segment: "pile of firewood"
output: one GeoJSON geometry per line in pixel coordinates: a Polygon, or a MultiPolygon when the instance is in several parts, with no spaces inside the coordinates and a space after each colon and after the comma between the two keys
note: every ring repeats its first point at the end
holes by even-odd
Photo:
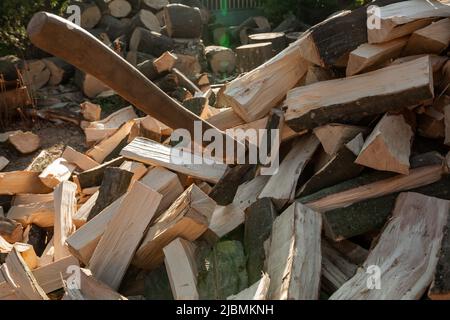
{"type": "MultiPolygon", "coordinates": [[[[0,173],[0,195],[12,195],[10,207],[0,219],[0,251],[4,260],[0,268],[0,299],[136,299],[144,297],[148,299],[448,299],[450,295],[450,153],[450,60],[450,2],[446,0],[378,0],[373,3],[379,6],[379,28],[367,28],[367,6],[337,15],[311,28],[287,48],[257,68],[226,84],[212,100],[209,85],[195,89],[205,102],[198,111],[203,120],[232,135],[235,129],[280,129],[280,147],[278,172],[271,176],[261,175],[261,165],[249,164],[228,166],[218,159],[208,164],[185,164],[174,158],[173,143],[168,138],[176,127],[158,120],[158,112],[140,119],[132,105],[100,120],[101,106],[87,102],[81,105],[87,142],[92,147],[83,154],[68,146],[60,157],[40,172],[26,170],[0,173]],[[73,266],[82,266],[80,273],[74,272],[73,266]]],[[[29,148],[27,132],[4,133],[1,138],[19,148],[29,148]]],[[[177,125],[182,122],[181,118],[168,120],[177,125]]],[[[33,33],[33,41],[39,44],[39,36],[33,33]]],[[[135,106],[145,110],[145,101],[135,106]]]]}

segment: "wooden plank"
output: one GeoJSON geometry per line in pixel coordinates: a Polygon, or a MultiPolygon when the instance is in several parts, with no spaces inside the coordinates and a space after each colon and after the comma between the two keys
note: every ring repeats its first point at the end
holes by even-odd
{"type": "Polygon", "coordinates": [[[380,15],[380,28],[368,28],[368,43],[377,43],[384,42],[410,34],[416,30],[422,28],[431,23],[434,17],[450,17],[450,6],[447,0],[440,1],[432,0],[423,1],[419,0],[412,0],[408,1],[404,1],[389,5],[380,8],[379,17],[380,15]]]}
{"type": "Polygon", "coordinates": [[[65,280],[72,274],[67,273],[68,267],[73,266],[79,266],[79,263],[77,259],[71,255],[68,256],[57,261],[38,268],[32,271],[34,277],[36,278],[37,282],[47,294],[63,287],[63,281],[61,280],[65,280]]]}
{"type": "Polygon", "coordinates": [[[386,114],[379,122],[366,140],[358,157],[355,163],[381,171],[389,171],[404,174],[408,174],[410,165],[409,161],[411,152],[411,147],[414,133],[411,126],[402,114],[394,115],[390,114],[386,114]]]}
{"type": "Polygon", "coordinates": [[[350,53],[346,71],[346,76],[351,76],[368,71],[371,69],[381,65],[385,62],[395,58],[399,57],[408,41],[408,37],[403,37],[401,38],[392,40],[388,42],[377,44],[372,44],[366,43],[361,45],[350,53]]]}
{"type": "Polygon", "coordinates": [[[157,166],[161,166],[174,171],[195,177],[213,183],[217,183],[225,172],[227,166],[207,158],[210,161],[214,164],[206,164],[204,159],[200,156],[196,154],[192,154],[187,151],[183,151],[183,159],[179,154],[179,152],[175,151],[171,148],[145,138],[137,138],[122,150],[121,155],[129,159],[142,162],[149,165],[157,166]],[[189,159],[189,163],[185,163],[184,159],[189,159]]]}
{"type": "Polygon", "coordinates": [[[194,249],[191,243],[181,238],[177,238],[163,248],[165,265],[171,286],[174,299],[177,300],[199,300],[199,295],[197,289],[197,269],[194,255],[193,254],[194,249]]]}
{"type": "Polygon", "coordinates": [[[267,271],[270,277],[271,281],[268,295],[270,299],[279,300],[313,300],[319,298],[319,290],[321,266],[321,215],[298,203],[294,203],[280,216],[276,219],[273,226],[267,263],[267,271]]]}
{"type": "Polygon", "coordinates": [[[137,182],[123,200],[120,205],[119,211],[113,218],[108,225],[89,262],[89,267],[97,279],[117,290],[139,244],[152,218],[155,213],[162,198],[162,195],[147,187],[141,183],[137,182]],[[138,224],[134,223],[139,220],[138,224]]]}
{"type": "Polygon", "coordinates": [[[267,197],[272,199],[277,208],[281,209],[287,204],[292,202],[295,198],[297,183],[300,176],[303,170],[311,159],[320,144],[318,139],[313,135],[307,135],[299,139],[292,148],[289,153],[282,162],[278,171],[275,175],[271,176],[267,184],[258,197],[259,199],[267,197]]]}
{"type": "Polygon", "coordinates": [[[92,169],[100,165],[98,163],[89,157],[75,150],[69,146],[67,146],[64,151],[61,157],[65,159],[66,161],[74,164],[83,171],[92,169]]]}
{"type": "Polygon", "coordinates": [[[130,120],[125,123],[115,132],[111,136],[106,138],[86,152],[86,155],[90,157],[99,163],[102,163],[110,153],[112,153],[117,146],[128,136],[134,123],[134,120],[130,120]]]}
{"type": "Polygon", "coordinates": [[[234,80],[227,85],[225,90],[222,92],[223,98],[227,105],[232,107],[234,112],[248,123],[259,119],[263,117],[284,98],[288,90],[294,87],[307,71],[307,63],[303,60],[299,49],[302,39],[300,39],[271,59],[262,65],[241,77],[234,80]]]}
{"type": "Polygon", "coordinates": [[[8,172],[0,173],[0,195],[10,195],[31,193],[32,194],[44,194],[52,192],[52,190],[43,184],[39,178],[39,172],[27,171],[14,171],[8,172]]]}
{"type": "Polygon", "coordinates": [[[443,235],[443,228],[446,224],[450,207],[450,201],[430,197],[415,193],[403,193],[398,197],[392,218],[384,229],[377,244],[371,252],[363,266],[352,279],[347,282],[329,298],[333,300],[352,299],[367,299],[371,300],[380,299],[395,300],[399,299],[406,300],[420,299],[431,283],[438,260],[438,253],[443,235]],[[380,272],[381,290],[367,290],[367,270],[372,265],[379,266],[380,272]]]}
{"type": "Polygon", "coordinates": [[[141,268],[150,270],[159,266],[163,261],[163,248],[175,238],[180,237],[190,241],[195,240],[207,230],[211,217],[217,204],[205,194],[194,184],[179,197],[167,211],[163,213],[155,223],[149,230],[142,243],[137,251],[132,264],[141,268]]]}
{"type": "Polygon", "coordinates": [[[75,231],[75,227],[72,221],[72,218],[76,210],[76,198],[75,198],[77,187],[73,182],[64,181],[54,191],[54,206],[55,211],[54,222],[54,234],[53,238],[54,252],[54,260],[56,261],[66,257],[70,254],[65,243],[67,238],[75,231]]]}
{"type": "Polygon", "coordinates": [[[61,182],[69,180],[72,174],[75,169],[75,165],[68,162],[63,158],[58,158],[45,168],[43,172],[39,176],[39,177],[43,184],[44,184],[50,188],[56,188],[61,182]]]}
{"type": "Polygon", "coordinates": [[[285,117],[287,125],[297,131],[313,128],[331,122],[353,122],[369,115],[383,114],[388,111],[394,111],[417,105],[433,98],[434,94],[433,88],[432,71],[429,57],[423,57],[418,59],[400,64],[391,66],[371,72],[343,79],[325,81],[306,86],[293,89],[288,93],[285,103],[287,107],[285,117]]]}

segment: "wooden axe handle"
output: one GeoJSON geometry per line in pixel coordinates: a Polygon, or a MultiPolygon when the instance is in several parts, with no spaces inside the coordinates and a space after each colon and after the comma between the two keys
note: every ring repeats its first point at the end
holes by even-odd
{"type": "Polygon", "coordinates": [[[188,110],[167,95],[149,80],[133,66],[89,33],[72,22],[50,13],[40,12],[34,15],[28,25],[27,32],[32,43],[39,48],[53,55],[61,58],[83,71],[94,76],[103,82],[125,99],[147,114],[159,120],[173,129],[187,129],[194,137],[194,121],[202,121],[203,132],[208,129],[216,130],[228,139],[232,138],[188,110]]]}

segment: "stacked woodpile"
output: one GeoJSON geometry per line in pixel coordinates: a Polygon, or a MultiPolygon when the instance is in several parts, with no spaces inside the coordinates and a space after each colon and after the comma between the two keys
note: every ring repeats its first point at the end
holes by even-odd
{"type": "MultiPolygon", "coordinates": [[[[4,172],[0,174],[0,195],[12,195],[11,203],[0,219],[0,248],[4,262],[0,268],[0,299],[50,299],[90,299],[211,299],[448,299],[450,295],[450,152],[450,89],[449,33],[450,5],[449,0],[377,0],[381,19],[379,28],[367,28],[367,7],[337,15],[311,28],[287,48],[257,68],[226,84],[213,101],[209,86],[192,88],[203,103],[197,112],[201,118],[221,130],[252,129],[280,129],[279,171],[271,176],[262,176],[262,165],[246,164],[228,166],[218,159],[210,159],[209,163],[182,165],[168,139],[174,129],[151,116],[139,118],[132,105],[100,120],[101,106],[86,102],[81,106],[86,136],[91,148],[83,154],[67,146],[61,156],[41,172],[27,171],[4,172]],[[73,265],[82,267],[79,286],[74,286],[67,269],[73,265]]],[[[1,138],[20,147],[26,132],[5,133],[1,138]]],[[[172,53],[163,53],[163,62],[172,53]]]]}

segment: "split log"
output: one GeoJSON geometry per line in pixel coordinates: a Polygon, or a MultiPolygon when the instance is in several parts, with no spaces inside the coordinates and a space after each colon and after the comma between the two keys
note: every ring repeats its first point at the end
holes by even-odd
{"type": "Polygon", "coordinates": [[[201,116],[208,107],[208,99],[204,97],[192,97],[194,98],[187,99],[183,102],[183,106],[190,111],[199,116],[201,116]]]}
{"type": "Polygon", "coordinates": [[[79,88],[80,88],[84,95],[90,98],[94,98],[102,93],[111,89],[102,82],[93,76],[80,71],[76,69],[74,81],[79,88]]]}
{"type": "Polygon", "coordinates": [[[161,32],[161,28],[160,23],[157,17],[151,11],[147,10],[140,10],[131,20],[130,26],[129,28],[130,30],[129,35],[131,35],[133,31],[134,30],[138,27],[140,27],[159,33],[161,32]]]}
{"type": "Polygon", "coordinates": [[[169,2],[168,0],[143,0],[142,3],[143,1],[142,5],[147,7],[151,9],[156,12],[160,11],[161,10],[170,3],[169,2]]]}
{"type": "Polygon", "coordinates": [[[120,144],[124,139],[126,139],[130,132],[132,127],[134,124],[134,120],[130,120],[123,124],[115,133],[110,136],[106,138],[86,152],[86,155],[90,157],[99,163],[102,163],[120,144]]]}
{"type": "Polygon", "coordinates": [[[203,93],[188,77],[179,70],[177,68],[173,68],[172,71],[172,72],[178,79],[178,81],[179,85],[184,87],[190,92],[194,95],[196,94],[200,94],[203,95],[203,93]]]}
{"type": "Polygon", "coordinates": [[[408,37],[402,37],[402,38],[391,40],[391,41],[379,44],[370,44],[366,43],[361,45],[350,53],[346,71],[346,75],[350,76],[365,72],[370,71],[390,60],[399,57],[408,41],[408,37]]]}
{"type": "Polygon", "coordinates": [[[237,190],[234,198],[233,203],[243,210],[245,210],[249,207],[254,203],[258,201],[258,197],[266,185],[270,177],[271,176],[257,176],[255,178],[240,185],[237,190]]]}
{"type": "Polygon", "coordinates": [[[236,205],[234,204],[230,204],[226,206],[222,206],[218,205],[214,211],[212,215],[211,220],[209,226],[209,230],[208,235],[212,235],[213,240],[215,238],[220,239],[227,235],[236,229],[244,223],[245,219],[245,212],[236,205]]]}
{"type": "Polygon", "coordinates": [[[8,212],[8,217],[19,222],[25,226],[29,225],[33,223],[43,228],[48,227],[53,227],[54,223],[54,205],[53,201],[48,201],[50,202],[45,202],[28,204],[24,205],[12,206],[8,212]]]}
{"type": "Polygon", "coordinates": [[[110,14],[114,17],[118,18],[122,18],[128,16],[131,12],[132,8],[130,3],[128,1],[124,0],[113,0],[108,3],[108,5],[110,14]]]}
{"type": "Polygon", "coordinates": [[[132,176],[130,184],[128,188],[129,191],[135,182],[139,180],[148,172],[147,167],[143,164],[139,162],[129,161],[125,161],[120,167],[120,169],[125,170],[133,174],[132,175],[132,176]]]}
{"type": "Polygon", "coordinates": [[[278,209],[282,209],[285,205],[294,201],[296,190],[298,180],[302,172],[316,151],[319,145],[318,139],[313,135],[308,135],[299,139],[292,148],[289,153],[280,165],[278,172],[270,178],[267,184],[260,194],[258,198],[261,199],[266,197],[271,198],[278,209]]]}
{"type": "Polygon", "coordinates": [[[131,36],[129,46],[131,51],[136,51],[145,53],[150,54],[154,56],[161,56],[164,52],[173,50],[174,44],[172,39],[159,33],[152,31],[147,30],[143,28],[137,27],[134,31],[131,36]]]}
{"type": "Polygon", "coordinates": [[[297,84],[307,71],[307,63],[301,58],[299,47],[300,39],[299,42],[295,43],[261,66],[245,75],[236,79],[228,84],[222,94],[224,100],[227,105],[232,107],[234,112],[247,122],[251,122],[259,119],[263,117],[284,98],[287,92],[297,84]]]}
{"type": "Polygon", "coordinates": [[[163,74],[165,72],[170,72],[175,65],[178,59],[176,55],[173,54],[168,51],[166,51],[158,58],[153,61],[153,66],[154,64],[155,68],[159,74],[163,74]]]}
{"type": "Polygon", "coordinates": [[[437,17],[450,17],[450,7],[448,4],[433,0],[428,1],[414,0],[409,1],[403,1],[393,4],[385,6],[380,8],[379,16],[381,17],[380,28],[371,28],[367,30],[368,38],[368,43],[377,43],[384,42],[410,34],[415,31],[428,25],[437,17]]]}
{"type": "Polygon", "coordinates": [[[314,133],[321,143],[324,150],[327,154],[331,156],[336,154],[343,145],[349,142],[356,137],[359,133],[364,133],[368,130],[363,127],[354,126],[338,124],[328,124],[314,129],[314,133]]]}
{"type": "Polygon", "coordinates": [[[42,60],[45,64],[47,68],[50,72],[50,77],[48,83],[51,86],[55,86],[66,82],[73,76],[74,72],[74,67],[63,60],[56,57],[50,57],[42,60]]]}
{"type": "Polygon", "coordinates": [[[268,298],[276,300],[307,300],[319,298],[319,290],[321,266],[321,229],[322,223],[320,214],[317,213],[299,203],[294,203],[280,216],[274,221],[267,259],[267,271],[271,280],[268,298]]]}
{"type": "Polygon", "coordinates": [[[17,108],[21,108],[33,104],[28,87],[21,87],[14,89],[0,92],[0,107],[3,110],[13,110],[17,108]]]}
{"type": "Polygon", "coordinates": [[[409,39],[404,51],[404,55],[409,55],[422,54],[427,53],[440,54],[449,46],[450,42],[450,19],[446,18],[438,21],[422,29],[420,29],[414,32],[409,39]]]}
{"type": "Polygon", "coordinates": [[[165,213],[161,215],[155,223],[149,230],[138,250],[133,260],[133,265],[149,270],[156,268],[163,262],[163,248],[172,241],[178,237],[191,241],[195,240],[207,230],[212,214],[216,206],[215,202],[205,194],[194,184],[185,191],[173,204],[165,213]]]}
{"type": "Polygon", "coordinates": [[[247,266],[248,280],[249,284],[253,284],[259,280],[264,269],[264,264],[266,257],[264,246],[265,241],[270,238],[273,224],[277,216],[277,212],[272,202],[269,198],[264,198],[255,202],[246,210],[245,221],[244,244],[247,257],[247,266]]]}
{"type": "Polygon", "coordinates": [[[54,191],[54,206],[55,211],[53,244],[54,246],[54,260],[57,261],[70,255],[65,242],[68,236],[70,236],[75,230],[75,226],[73,225],[72,218],[76,210],[76,201],[75,197],[77,188],[73,182],[63,181],[54,191]]]}
{"type": "Polygon", "coordinates": [[[245,122],[232,108],[228,108],[226,109],[225,109],[219,113],[207,119],[209,123],[210,123],[217,128],[224,131],[231,128],[241,125],[245,124],[245,122]]]}
{"type": "Polygon", "coordinates": [[[85,120],[92,122],[101,120],[100,119],[102,110],[100,105],[91,103],[92,102],[86,101],[84,103],[80,104],[80,106],[81,112],[85,120]]]}
{"type": "Polygon", "coordinates": [[[61,157],[66,160],[66,161],[74,164],[83,171],[89,170],[99,166],[99,165],[100,164],[93,160],[89,157],[75,150],[69,146],[67,146],[64,151],[61,157]]]}
{"type": "Polygon", "coordinates": [[[173,296],[175,300],[199,300],[199,295],[197,289],[197,269],[194,254],[193,244],[181,238],[177,238],[168,245],[164,247],[164,261],[172,290],[173,296]]]}
{"type": "Polygon", "coordinates": [[[367,33],[367,26],[368,18],[372,18],[368,14],[368,5],[383,6],[388,4],[397,2],[400,0],[378,0],[352,11],[346,11],[336,15],[314,26],[301,36],[305,38],[302,42],[300,50],[304,58],[313,63],[322,67],[330,67],[336,64],[347,56],[349,52],[355,49],[360,45],[368,42],[367,33]]]}
{"type": "Polygon", "coordinates": [[[369,252],[365,249],[358,245],[348,240],[343,240],[339,242],[326,241],[327,243],[339,252],[350,262],[356,265],[362,265],[367,258],[369,252]]]}
{"type": "Polygon", "coordinates": [[[202,155],[193,154],[188,151],[174,150],[174,149],[144,138],[137,138],[122,150],[121,155],[127,158],[144,163],[149,165],[166,167],[168,169],[204,180],[213,183],[217,183],[225,172],[227,166],[224,163],[220,164],[212,159],[206,158],[212,163],[208,164],[205,163],[205,158],[201,159],[202,155]],[[189,161],[189,164],[184,162],[183,159],[195,160],[193,162],[189,161]],[[194,164],[196,163],[203,163],[201,164],[194,164]]]}
{"type": "Polygon", "coordinates": [[[53,190],[43,184],[39,178],[39,172],[27,171],[14,171],[8,172],[0,173],[0,195],[4,195],[27,194],[27,193],[34,194],[44,194],[49,193],[53,190]]]}
{"type": "Polygon", "coordinates": [[[42,288],[45,293],[49,293],[57,290],[63,288],[63,280],[65,281],[72,274],[67,272],[68,268],[72,266],[78,266],[79,264],[77,259],[70,255],[64,258],[33,270],[32,269],[32,273],[40,287],[42,288]]]}
{"type": "Polygon", "coordinates": [[[397,111],[407,107],[414,106],[433,98],[434,94],[432,83],[432,71],[429,56],[389,67],[349,78],[326,81],[303,87],[295,88],[288,93],[285,103],[287,107],[285,115],[287,125],[297,131],[313,128],[331,122],[354,122],[365,116],[385,113],[389,111],[397,111]],[[380,98],[386,103],[380,104],[380,98]],[[312,93],[321,92],[320,96],[312,93]],[[400,74],[402,79],[398,78],[400,74]],[[339,99],[335,100],[337,95],[339,99]]]}
{"type": "Polygon", "coordinates": [[[6,157],[0,156],[0,171],[1,171],[9,164],[9,160],[6,157]]]}
{"type": "Polygon", "coordinates": [[[203,30],[203,26],[200,9],[195,7],[191,7],[180,4],[169,4],[164,7],[164,20],[166,24],[167,30],[169,37],[174,38],[200,38],[203,30]]]}
{"type": "Polygon", "coordinates": [[[88,200],[80,206],[76,212],[73,217],[73,219],[77,228],[81,227],[83,225],[87,222],[89,215],[96,202],[100,192],[96,191],[92,196],[90,196],[88,200]]]}
{"type": "Polygon", "coordinates": [[[244,45],[236,48],[236,54],[237,58],[236,60],[237,70],[241,73],[248,72],[260,66],[273,57],[273,51],[272,46],[270,42],[262,42],[264,43],[259,43],[244,45]]]}
{"type": "Polygon", "coordinates": [[[58,158],[45,168],[43,172],[39,176],[39,177],[43,184],[50,188],[56,188],[61,182],[69,180],[72,174],[75,169],[75,165],[66,161],[64,158],[58,158]]]}
{"type": "Polygon", "coordinates": [[[34,91],[35,91],[45,86],[48,82],[50,78],[50,70],[47,68],[45,63],[41,60],[29,60],[27,61],[23,61],[19,66],[19,71],[22,77],[25,86],[34,91]]]}
{"type": "Polygon", "coordinates": [[[147,60],[143,62],[138,64],[137,64],[136,68],[144,75],[150,80],[152,81],[158,78],[160,75],[157,71],[155,67],[154,68],[153,60],[147,60]]]}
{"type": "Polygon", "coordinates": [[[119,157],[89,170],[83,172],[76,175],[74,180],[76,180],[79,185],[81,189],[98,186],[101,184],[106,168],[111,167],[116,167],[121,165],[125,160],[123,157],[119,157]]]}
{"type": "MultiPolygon", "coordinates": [[[[87,265],[96,247],[108,224],[117,213],[123,198],[123,196],[114,202],[95,217],[80,228],[71,236],[67,240],[70,252],[86,265],[87,265]]],[[[178,176],[174,173],[160,167],[155,167],[149,171],[147,175],[142,178],[141,183],[161,194],[163,197],[152,220],[157,219],[184,191],[179,180],[178,176]]]]}
{"type": "Polygon", "coordinates": [[[4,217],[5,216],[0,216],[0,236],[5,240],[12,244],[16,243],[17,242],[21,242],[23,237],[23,228],[21,224],[11,219],[4,217]]]}
{"type": "Polygon", "coordinates": [[[108,225],[89,262],[89,267],[96,278],[116,290],[119,288],[121,281],[146,230],[162,199],[162,195],[140,183],[135,183],[132,189],[124,198],[117,213],[108,225]],[[139,220],[139,223],[134,223],[139,220]]]}
{"type": "Polygon", "coordinates": [[[446,109],[450,104],[450,97],[446,95],[436,98],[432,106],[426,108],[424,113],[419,114],[417,117],[418,126],[417,127],[418,134],[424,137],[435,139],[440,139],[445,137],[445,115],[446,109]]]}
{"type": "Polygon", "coordinates": [[[371,252],[363,266],[363,269],[358,271],[356,275],[335,292],[330,299],[334,300],[347,299],[400,299],[409,300],[420,299],[432,281],[434,271],[438,261],[438,253],[443,234],[443,228],[447,221],[450,205],[449,201],[426,196],[415,193],[404,193],[399,196],[396,203],[392,218],[383,231],[377,244],[371,252]],[[380,290],[367,290],[367,277],[366,270],[373,265],[380,266],[380,283],[389,283],[389,287],[381,286],[380,290]],[[412,227],[415,231],[412,235],[410,231],[412,227]],[[396,288],[396,290],[389,290],[389,288],[396,288]]]}
{"type": "Polygon", "coordinates": [[[410,165],[409,160],[414,132],[402,114],[396,115],[386,114],[380,121],[374,129],[370,136],[366,140],[358,157],[355,163],[381,171],[389,171],[404,174],[408,174],[410,165]]]}
{"type": "Polygon", "coordinates": [[[227,300],[247,301],[250,300],[266,300],[270,284],[270,279],[268,275],[264,273],[261,279],[253,285],[237,294],[228,297],[227,300]]]}
{"type": "Polygon", "coordinates": [[[280,32],[274,32],[272,33],[261,33],[257,34],[249,35],[249,39],[251,44],[256,43],[261,43],[270,42],[272,45],[272,47],[274,55],[278,54],[279,53],[287,47],[287,43],[286,38],[284,33],[280,32]]]}
{"type": "Polygon", "coordinates": [[[41,143],[39,136],[31,132],[26,132],[18,131],[8,136],[9,137],[9,141],[19,152],[23,154],[27,154],[31,153],[35,151],[40,147],[41,143]]]}
{"type": "Polygon", "coordinates": [[[450,287],[449,268],[450,240],[450,215],[448,215],[447,222],[444,229],[444,233],[442,241],[440,250],[438,254],[438,260],[436,268],[434,275],[434,279],[428,292],[428,297],[434,300],[450,300],[450,287]]]}
{"type": "Polygon", "coordinates": [[[205,54],[211,69],[214,74],[222,74],[224,73],[228,75],[232,74],[234,72],[236,65],[236,56],[232,49],[226,47],[218,46],[209,46],[205,48],[205,54]]]}
{"type": "Polygon", "coordinates": [[[126,193],[130,185],[133,174],[129,171],[123,169],[117,168],[111,167],[113,168],[106,168],[102,182],[99,190],[99,194],[95,204],[89,214],[87,221],[92,219],[104,209],[110,205],[116,200],[126,193]]]}

